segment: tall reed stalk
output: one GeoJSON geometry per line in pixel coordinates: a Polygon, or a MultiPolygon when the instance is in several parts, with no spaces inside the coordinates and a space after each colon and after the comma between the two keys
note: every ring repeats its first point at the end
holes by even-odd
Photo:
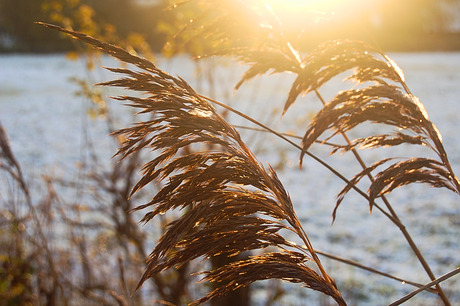
{"type": "MultiPolygon", "coordinates": [[[[248,116],[220,102],[199,94],[183,79],[169,75],[147,60],[81,33],[45,24],[45,26],[67,33],[136,68],[108,68],[123,77],[100,85],[121,87],[143,93],[144,97],[122,96],[117,99],[150,115],[151,119],[113,133],[126,139],[117,153],[123,158],[142,150],[154,151],[154,156],[142,169],[142,177],[132,190],[132,195],[153,182],[164,182],[163,188],[147,203],[139,206],[134,211],[149,209],[141,221],[148,222],[160,215],[179,208],[184,214],[168,224],[165,232],[148,258],[146,270],[138,286],[161,272],[182,266],[197,258],[210,258],[223,254],[231,257],[251,251],[253,255],[246,259],[237,259],[219,268],[204,272],[203,281],[214,283],[216,289],[192,304],[202,303],[259,280],[277,278],[302,285],[330,296],[340,305],[346,304],[334,281],[326,272],[308,236],[298,219],[290,199],[274,170],[263,166],[245,144],[234,127],[218,114],[213,104],[224,107],[290,143],[300,151],[300,166],[305,155],[316,160],[345,182],[345,186],[339,194],[333,213],[334,220],[345,196],[354,189],[369,203],[370,210],[376,207],[398,227],[432,282],[428,287],[412,282],[415,286],[437,293],[445,305],[451,304],[439,283],[457,273],[453,271],[439,281],[386,196],[397,188],[414,183],[424,183],[460,194],[460,182],[453,172],[436,126],[430,121],[422,103],[410,92],[400,68],[386,55],[376,48],[363,42],[347,40],[328,41],[302,56],[283,32],[283,24],[269,7],[224,0],[231,9],[213,11],[217,4],[209,0],[204,6],[204,13],[215,18],[212,22],[199,20],[190,25],[194,37],[201,35],[220,47],[209,52],[215,55],[230,55],[251,66],[235,88],[256,76],[271,73],[294,72],[297,76],[285,101],[283,115],[296,102],[299,96],[314,93],[323,106],[307,126],[300,145],[278,132],[248,116]],[[413,157],[405,159],[387,158],[367,165],[356,149],[395,147],[401,145],[423,146],[435,152],[437,158],[413,157]],[[332,153],[351,152],[362,169],[349,180],[327,163],[308,151],[313,143],[328,143],[332,153]],[[320,93],[321,86],[344,72],[349,72],[349,79],[359,83],[359,88],[342,91],[326,102],[320,93]],[[235,9],[253,15],[246,35],[237,36],[222,25],[236,18],[235,9]],[[347,133],[365,123],[379,124],[388,128],[385,133],[350,139],[347,133]],[[283,239],[283,231],[293,232],[304,246],[283,239]],[[370,181],[367,193],[357,186],[365,176],[370,181]],[[344,144],[335,144],[328,141],[339,134],[344,140],[344,144]],[[197,150],[188,151],[191,145],[197,150]]],[[[342,262],[353,263],[331,255],[342,262]]]]}

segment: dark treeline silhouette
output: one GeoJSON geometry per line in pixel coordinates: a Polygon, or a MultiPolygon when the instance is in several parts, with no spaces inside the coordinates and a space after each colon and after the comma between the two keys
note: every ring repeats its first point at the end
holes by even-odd
{"type": "Polygon", "coordinates": [[[345,1],[337,8],[333,14],[313,15],[309,18],[305,18],[305,12],[293,9],[285,12],[285,19],[281,14],[281,18],[291,25],[292,32],[289,38],[293,41],[298,40],[305,50],[309,50],[324,40],[349,38],[371,42],[386,51],[445,51],[460,50],[460,31],[455,21],[460,16],[460,0],[409,0],[405,1],[391,0],[376,0],[374,1],[345,1]],[[303,28],[308,28],[308,31],[299,32],[303,28]]]}
{"type": "MultiPolygon", "coordinates": [[[[329,39],[353,38],[372,42],[385,51],[443,51],[460,50],[460,30],[452,26],[460,13],[460,0],[408,0],[403,2],[395,0],[382,0],[359,3],[355,1],[346,2],[333,14],[324,14],[319,19],[317,15],[306,18],[305,10],[288,10],[277,13],[290,31],[289,38],[301,45],[303,50],[308,50],[322,41],[329,39]],[[298,31],[306,28],[310,29],[307,31],[298,31]]],[[[79,0],[78,2],[92,8],[95,12],[91,17],[96,25],[101,27],[105,24],[113,25],[119,38],[124,39],[131,33],[140,33],[153,51],[160,51],[165,42],[166,36],[181,28],[180,23],[187,24],[187,17],[174,15],[174,10],[164,10],[171,1],[165,0],[153,1],[149,5],[136,0],[79,0]]],[[[0,0],[0,52],[46,52],[67,51],[73,48],[70,41],[51,31],[45,31],[32,22],[41,21],[57,24],[51,17],[52,12],[43,9],[49,2],[61,3],[65,11],[67,0],[0,0]]],[[[73,28],[86,33],[85,28],[73,28]]],[[[189,52],[194,50],[181,50],[189,52]]]]}
{"type": "MultiPolygon", "coordinates": [[[[38,26],[33,22],[39,21],[56,23],[51,16],[53,12],[44,8],[52,1],[46,0],[0,0],[0,51],[29,52],[55,52],[72,50],[73,46],[69,40],[52,31],[44,31],[42,27],[38,26]]],[[[139,5],[137,1],[129,0],[80,0],[79,2],[92,8],[95,12],[91,17],[97,25],[108,24],[113,25],[118,36],[123,39],[131,33],[140,33],[155,52],[164,44],[164,37],[158,30],[158,21],[166,18],[167,13],[163,9],[166,1],[157,1],[156,3],[139,5]]],[[[66,10],[65,0],[61,0],[62,6],[66,10]]],[[[64,11],[63,14],[69,13],[64,11]]]]}

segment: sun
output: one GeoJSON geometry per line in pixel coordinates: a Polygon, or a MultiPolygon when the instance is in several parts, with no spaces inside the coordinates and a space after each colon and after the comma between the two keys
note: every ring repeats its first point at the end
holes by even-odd
{"type": "Polygon", "coordinates": [[[348,31],[348,33],[365,30],[370,23],[378,21],[381,4],[386,0],[257,0],[263,3],[282,20],[284,28],[296,32],[300,29],[310,27],[320,27],[322,30],[337,33],[341,32],[344,33],[348,31]]]}
{"type": "Polygon", "coordinates": [[[310,11],[324,13],[334,13],[338,10],[350,5],[351,0],[288,0],[264,0],[264,2],[274,10],[295,10],[310,11]]]}

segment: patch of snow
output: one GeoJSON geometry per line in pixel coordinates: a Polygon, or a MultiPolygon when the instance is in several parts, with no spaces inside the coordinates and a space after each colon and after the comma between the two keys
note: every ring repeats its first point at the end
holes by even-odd
{"type": "MultiPolygon", "coordinates": [[[[89,102],[75,95],[78,86],[68,80],[72,77],[87,78],[86,72],[81,62],[68,60],[62,55],[0,55],[0,121],[8,132],[13,150],[29,176],[52,172],[57,175],[68,176],[75,172],[75,167],[85,154],[87,144],[90,138],[100,159],[109,162],[115,151],[104,121],[89,119],[87,113],[89,102]]],[[[280,179],[290,194],[299,217],[314,246],[320,250],[338,255],[404,278],[422,283],[429,281],[398,229],[375,208],[370,215],[368,203],[355,192],[350,192],[339,208],[335,223],[331,226],[331,214],[334,208],[336,194],[345,186],[342,182],[314,160],[305,157],[302,171],[297,168],[299,152],[272,135],[240,129],[243,137],[261,161],[278,167],[280,179]]],[[[301,98],[281,117],[284,102],[295,76],[287,74],[259,77],[247,82],[235,93],[233,88],[246,68],[220,59],[214,59],[207,63],[195,62],[183,57],[170,60],[159,60],[159,67],[167,72],[180,75],[199,92],[226,103],[277,129],[301,135],[312,116],[322,105],[311,95],[301,98]]],[[[458,196],[448,191],[430,188],[423,185],[413,185],[393,192],[389,199],[438,276],[450,271],[460,265],[458,235],[460,231],[460,209],[458,196]]],[[[395,53],[389,55],[403,70],[409,87],[425,106],[430,117],[443,135],[444,144],[455,172],[460,173],[460,143],[458,133],[460,90],[460,53],[395,53]]],[[[344,265],[332,260],[323,259],[327,270],[347,297],[360,301],[360,305],[388,304],[411,291],[413,287],[344,265]]],[[[350,154],[328,157],[328,148],[316,145],[310,150],[350,178],[359,168],[350,154]]],[[[452,297],[452,301],[460,301],[460,278],[456,277],[442,284],[446,292],[452,297]]],[[[124,126],[128,125],[132,115],[126,116],[127,108],[116,106],[116,102],[109,102],[124,126]]],[[[342,85],[339,80],[321,88],[320,92],[329,100],[342,85]]],[[[437,302],[433,294],[423,292],[410,302],[428,304],[437,302]]],[[[294,285],[282,284],[300,294],[294,299],[315,294],[294,285]]],[[[384,157],[379,150],[362,151],[365,158],[380,159],[384,157]]],[[[99,78],[93,82],[109,80],[114,76],[102,69],[95,71],[99,78]]],[[[418,149],[409,148],[397,152],[402,155],[419,154],[418,149]]],[[[230,122],[239,125],[248,123],[234,115],[229,115],[230,122]]],[[[104,66],[118,65],[112,59],[103,58],[104,66]]]]}

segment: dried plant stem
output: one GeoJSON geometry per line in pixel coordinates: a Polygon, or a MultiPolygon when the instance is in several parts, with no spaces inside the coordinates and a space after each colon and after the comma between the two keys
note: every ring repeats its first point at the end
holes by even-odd
{"type": "Polygon", "coordinates": [[[378,274],[388,278],[396,280],[400,282],[414,286],[420,288],[424,287],[425,289],[424,290],[428,291],[435,294],[439,294],[437,290],[422,284],[406,280],[396,276],[380,271],[371,267],[366,266],[352,260],[338,256],[323,251],[317,250],[315,250],[316,253],[323,256],[333,260],[339,261],[346,264],[351,265],[364,270],[371,272],[375,274],[378,274]]]}
{"type": "MultiPolygon", "coordinates": [[[[299,236],[306,246],[310,253],[314,262],[316,263],[322,275],[329,283],[333,284],[334,282],[332,278],[327,274],[318,257],[315,253],[314,249],[306,233],[299,222],[297,217],[292,219],[296,221],[294,224],[290,223],[296,231],[299,236]]],[[[246,144],[238,137],[238,141],[241,147],[246,148],[249,153],[251,151],[247,148],[246,144]]],[[[255,157],[251,154],[247,156],[253,160],[254,164],[257,164],[255,157]]],[[[262,171],[263,175],[267,175],[266,181],[270,184],[272,183],[268,176],[269,175],[262,171]]],[[[276,186],[272,186],[272,191],[279,192],[276,186]]],[[[277,194],[280,199],[283,196],[277,194]]],[[[244,117],[251,118],[241,113],[240,114],[246,116],[244,117]]],[[[295,215],[295,210],[291,213],[295,215]]],[[[221,102],[219,105],[223,105],[221,102]]],[[[210,99],[206,98],[210,101],[210,99]]],[[[201,97],[205,98],[204,96],[201,97]]]]}
{"type": "MultiPolygon", "coordinates": [[[[251,117],[250,117],[227,105],[205,96],[200,96],[203,98],[230,111],[243,118],[257,125],[263,129],[279,137],[312,158],[317,161],[341,179],[348,184],[349,180],[332,167],[310,152],[306,151],[288,138],[291,135],[286,135],[278,132],[251,117]]],[[[432,274],[431,270],[406,229],[404,225],[400,222],[399,218],[396,218],[387,212],[376,203],[372,204],[378,209],[400,228],[412,248],[426,270],[427,267],[432,274]]],[[[419,287],[422,285],[396,277],[391,275],[346,259],[341,258],[327,253],[315,250],[317,253],[327,257],[341,261],[372,272],[384,276],[419,287]]],[[[433,291],[442,297],[444,294],[443,302],[444,301],[446,305],[450,305],[450,303],[442,290],[443,289],[434,291],[433,289],[427,291],[433,292],[433,291]]],[[[367,194],[356,186],[352,187],[361,195],[369,201],[369,198],[367,194]]],[[[428,287],[423,290],[426,290],[428,287]]]]}
{"type": "MultiPolygon", "coordinates": [[[[398,226],[413,251],[421,264],[432,281],[434,281],[436,278],[429,265],[426,261],[422,254],[404,225],[400,220],[397,214],[388,200],[385,195],[381,195],[382,200],[388,209],[390,213],[393,218],[390,218],[394,224],[398,226]]],[[[445,294],[439,283],[435,285],[438,293],[445,305],[451,305],[449,300],[445,294]]],[[[368,169],[365,163],[355,148],[350,149],[360,165],[364,169],[368,169]]],[[[326,103],[319,91],[315,88],[315,93],[318,98],[324,106],[326,103]]],[[[342,136],[349,146],[351,146],[351,142],[345,132],[339,131],[342,136]]],[[[367,175],[370,181],[374,183],[374,179],[371,173],[368,173],[367,175]]],[[[383,212],[382,208],[376,206],[379,210],[383,212]]],[[[450,165],[448,162],[444,164],[450,165]]],[[[385,214],[387,217],[388,215],[386,212],[385,214]]]]}
{"type": "MultiPolygon", "coordinates": [[[[310,157],[322,165],[347,184],[352,184],[349,180],[334,168],[318,157],[312,153],[304,149],[300,146],[286,137],[285,135],[274,130],[266,125],[243,113],[225,104],[205,96],[200,96],[200,97],[209,101],[214,104],[218,105],[253,123],[257,125],[267,131],[277,136],[285,141],[294,147],[310,157]]],[[[403,226],[398,219],[396,219],[387,212],[380,207],[377,203],[373,203],[373,206],[377,207],[381,212],[391,220],[400,226],[403,226]]],[[[355,185],[353,183],[352,188],[367,200],[370,201],[369,196],[365,192],[355,185]]]]}
{"type": "MultiPolygon", "coordinates": [[[[18,183],[25,197],[25,202],[30,212],[31,217],[36,228],[37,236],[41,243],[39,244],[40,248],[43,248],[51,273],[54,279],[54,282],[64,296],[64,289],[62,283],[58,281],[59,277],[58,270],[48,243],[49,242],[44,233],[42,224],[36,209],[32,202],[30,191],[25,179],[20,165],[17,161],[10,147],[8,137],[1,124],[0,125],[0,155],[4,155],[8,161],[12,165],[10,170],[6,169],[18,183]]],[[[63,301],[65,305],[68,305],[68,301],[65,297],[63,301]]]]}
{"type": "MultiPolygon", "coordinates": [[[[434,281],[436,278],[433,273],[430,267],[426,261],[410,235],[404,226],[397,225],[398,227],[402,232],[404,236],[414,252],[430,278],[434,281]]],[[[445,294],[439,283],[435,283],[438,294],[443,301],[445,305],[451,305],[450,301],[449,300],[445,294]]]]}
{"type": "MultiPolygon", "coordinates": [[[[315,253],[314,249],[306,233],[299,222],[297,217],[293,219],[297,222],[295,224],[291,224],[294,228],[301,239],[307,248],[311,255],[313,260],[317,265],[320,271],[322,276],[330,283],[334,283],[333,279],[327,274],[318,257],[315,253]]],[[[238,139],[239,144],[244,148],[248,146],[240,139],[238,139]]],[[[253,155],[247,155],[253,159],[254,164],[258,163],[253,155]]],[[[278,190],[274,185],[272,189],[273,190],[278,193],[278,190]]],[[[266,181],[271,184],[271,180],[267,177],[266,181]]],[[[262,171],[260,172],[268,176],[269,175],[262,171]]],[[[283,195],[276,195],[280,198],[283,195]]],[[[251,151],[248,149],[246,150],[249,152],[251,151]]],[[[296,213],[293,211],[291,212],[294,214],[296,213]]],[[[222,105],[222,103],[219,104],[222,105]]]]}
{"type": "MultiPolygon", "coordinates": [[[[384,272],[375,269],[361,264],[351,260],[328,253],[321,251],[315,250],[315,252],[328,258],[342,262],[383,276],[417,287],[422,287],[424,285],[404,279],[400,278],[384,272]]],[[[236,128],[246,129],[255,131],[260,132],[272,133],[269,128],[256,128],[245,126],[241,126],[235,125],[236,128]]],[[[302,139],[302,137],[288,133],[279,133],[279,135],[298,139],[302,139]]],[[[400,222],[394,222],[398,227],[407,232],[404,227],[400,222]]],[[[432,293],[438,294],[437,290],[431,288],[425,289],[432,293]]],[[[335,145],[328,142],[316,141],[317,142],[323,144],[334,146],[335,145]]],[[[357,157],[363,167],[365,167],[364,163],[358,154],[357,157]]],[[[374,204],[381,212],[385,213],[378,205],[374,204]]],[[[399,220],[395,212],[394,214],[396,220],[389,218],[393,221],[399,220]]],[[[384,195],[382,198],[385,202],[389,202],[384,195]]],[[[413,242],[409,234],[409,238],[412,244],[413,242]]],[[[232,110],[233,112],[237,112],[236,110],[232,110]]],[[[261,125],[259,122],[255,124],[261,125]]],[[[389,203],[385,203],[391,207],[389,203]]],[[[393,212],[393,209],[389,210],[393,212]]],[[[228,109],[226,106],[222,105],[228,109]]]]}
{"type": "MultiPolygon", "coordinates": [[[[240,129],[244,129],[259,132],[269,133],[270,132],[265,129],[252,127],[241,125],[233,125],[235,128],[240,129]]],[[[326,145],[333,147],[337,147],[339,145],[326,141],[320,140],[316,140],[315,143],[326,145]]],[[[293,138],[301,140],[302,138],[301,136],[295,135],[291,133],[278,133],[281,135],[291,138],[293,138]]]]}
{"type": "MultiPolygon", "coordinates": [[[[285,141],[297,149],[303,152],[318,162],[329,170],[335,175],[342,179],[346,184],[351,182],[335,169],[315,155],[310,152],[305,150],[300,146],[294,142],[289,139],[284,135],[274,130],[266,125],[243,113],[225,104],[205,96],[200,96],[200,97],[209,101],[226,109],[247,120],[257,125],[267,131],[277,136],[285,141]]],[[[352,186],[357,192],[368,200],[370,199],[365,192],[360,189],[356,186],[352,186]]]]}
{"type": "Polygon", "coordinates": [[[402,298],[390,304],[389,306],[396,306],[401,304],[407,301],[417,294],[426,289],[434,285],[437,285],[442,282],[460,273],[460,267],[459,267],[454,270],[438,278],[414,291],[408,294],[402,298]]]}
{"type": "Polygon", "coordinates": [[[220,116],[206,98],[199,95],[182,79],[173,77],[159,69],[151,62],[133,55],[115,46],[102,42],[84,34],[44,24],[68,34],[144,71],[140,72],[122,68],[108,68],[113,72],[123,74],[125,78],[105,82],[100,85],[121,87],[137,91],[149,92],[151,96],[145,99],[131,96],[119,96],[118,100],[131,102],[130,106],[143,109],[139,113],[155,113],[158,117],[115,133],[126,137],[117,154],[123,158],[147,147],[161,152],[159,156],[144,165],[142,177],[130,193],[135,193],[154,180],[169,180],[150,202],[136,207],[133,211],[155,206],[141,221],[148,222],[156,216],[172,209],[190,207],[191,211],[180,218],[168,224],[168,229],[149,256],[145,273],[139,283],[138,288],[148,279],[159,272],[182,265],[199,256],[211,257],[220,254],[233,254],[272,245],[279,246],[280,252],[272,252],[206,272],[205,280],[219,284],[217,288],[192,304],[199,304],[262,279],[279,278],[294,282],[302,282],[308,287],[331,296],[340,305],[346,305],[332,278],[327,275],[296,215],[289,197],[272,168],[267,171],[244,143],[237,131],[220,116]],[[310,252],[301,253],[285,249],[282,245],[299,249],[275,232],[284,228],[296,232],[310,252]],[[219,149],[214,152],[199,152],[177,157],[177,152],[192,143],[216,145],[219,149]],[[289,225],[255,216],[256,213],[287,221],[289,225]],[[305,260],[313,260],[321,274],[306,265],[305,260]],[[253,186],[257,191],[249,190],[239,186],[253,186]],[[220,240],[218,244],[209,244],[210,239],[220,240]],[[170,250],[175,250],[171,256],[167,256],[170,250]],[[146,141],[146,135],[153,136],[146,141]]]}
{"type": "Polygon", "coordinates": [[[442,161],[445,165],[450,174],[453,179],[457,193],[460,194],[460,182],[454,173],[451,165],[448,159],[447,158],[447,154],[445,151],[443,146],[441,145],[439,149],[442,151],[438,152],[439,155],[442,161]]]}
{"type": "Polygon", "coordinates": [[[318,257],[308,237],[303,228],[302,228],[300,224],[298,224],[297,228],[301,231],[301,235],[300,235],[302,239],[306,245],[314,260],[321,272],[322,276],[326,279],[331,283],[334,283],[334,280],[327,274],[318,257]]]}
{"type": "MultiPolygon", "coordinates": [[[[352,148],[351,150],[353,154],[362,168],[366,170],[367,166],[355,148],[352,148]]],[[[393,217],[399,220],[399,219],[396,214],[396,213],[384,195],[383,194],[382,198],[386,206],[390,212],[393,217]]],[[[315,93],[318,98],[325,107],[326,103],[324,99],[318,90],[319,89],[315,89],[315,93]]],[[[351,146],[351,142],[349,138],[345,132],[341,131],[338,132],[342,135],[347,144],[351,146]]],[[[374,179],[371,173],[368,173],[367,175],[370,181],[374,183],[374,179]]]]}

